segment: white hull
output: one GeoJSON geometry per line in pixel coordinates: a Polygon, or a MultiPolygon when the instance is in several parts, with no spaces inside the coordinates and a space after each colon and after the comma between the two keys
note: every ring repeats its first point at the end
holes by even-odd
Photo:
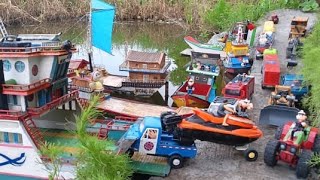
{"type": "Polygon", "coordinates": [[[198,52],[212,54],[220,54],[220,57],[224,58],[227,57],[226,53],[225,51],[217,50],[210,49],[206,48],[202,48],[191,43],[187,41],[185,42],[191,47],[193,51],[198,52]]]}
{"type": "MultiPolygon", "coordinates": [[[[3,132],[21,134],[22,143],[20,144],[8,143],[0,142],[0,175],[26,177],[38,179],[48,179],[49,172],[46,166],[42,162],[38,153],[38,150],[29,136],[21,122],[17,121],[9,120],[0,120],[1,129],[0,131],[3,132]],[[8,157],[9,159],[5,158],[4,156],[8,157]]],[[[70,179],[74,179],[74,168],[69,165],[67,166],[62,166],[63,170],[60,174],[60,178],[70,179]]]]}

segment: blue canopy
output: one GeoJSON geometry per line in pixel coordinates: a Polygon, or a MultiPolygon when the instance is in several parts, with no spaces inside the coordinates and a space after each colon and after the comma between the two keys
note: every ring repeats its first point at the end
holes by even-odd
{"type": "Polygon", "coordinates": [[[91,37],[92,35],[91,41],[92,45],[106,52],[111,54],[112,41],[113,21],[114,23],[115,7],[111,5],[110,5],[102,0],[91,0],[91,37]]]}

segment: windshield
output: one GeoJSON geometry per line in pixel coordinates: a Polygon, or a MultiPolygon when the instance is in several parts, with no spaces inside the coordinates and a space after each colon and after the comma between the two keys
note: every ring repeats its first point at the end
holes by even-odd
{"type": "Polygon", "coordinates": [[[302,85],[302,80],[294,80],[292,81],[286,81],[285,80],[284,85],[288,86],[292,86],[301,87],[302,85]]]}
{"type": "Polygon", "coordinates": [[[236,96],[240,96],[240,90],[238,90],[226,89],[225,94],[227,95],[236,96]]]}
{"type": "Polygon", "coordinates": [[[139,125],[139,130],[142,134],[143,132],[145,127],[144,123],[143,118],[138,118],[136,122],[134,123],[138,125],[139,125]]]}

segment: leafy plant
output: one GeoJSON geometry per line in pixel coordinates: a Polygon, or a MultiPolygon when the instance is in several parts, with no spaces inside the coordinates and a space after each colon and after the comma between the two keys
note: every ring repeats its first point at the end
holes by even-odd
{"type": "Polygon", "coordinates": [[[301,11],[308,12],[314,11],[318,10],[319,6],[319,5],[316,0],[307,0],[305,1],[298,6],[303,10],[301,11]]]}
{"type": "Polygon", "coordinates": [[[49,161],[47,162],[43,162],[41,163],[47,166],[50,166],[49,171],[48,169],[49,175],[49,180],[53,180],[58,179],[59,175],[62,165],[61,159],[60,158],[63,153],[63,148],[60,146],[56,144],[45,142],[40,148],[40,152],[42,156],[46,157],[49,161]]]}
{"type": "Polygon", "coordinates": [[[86,128],[88,124],[91,120],[95,119],[101,114],[96,108],[100,98],[96,95],[90,102],[89,106],[83,110],[80,116],[76,116],[76,125],[78,138],[81,145],[80,152],[78,156],[78,162],[76,172],[77,179],[82,180],[101,180],[110,179],[117,180],[128,179],[128,177],[132,175],[132,170],[130,165],[128,156],[124,155],[116,155],[114,151],[110,147],[114,146],[113,142],[106,140],[100,140],[96,137],[90,135],[86,132],[86,128]]]}

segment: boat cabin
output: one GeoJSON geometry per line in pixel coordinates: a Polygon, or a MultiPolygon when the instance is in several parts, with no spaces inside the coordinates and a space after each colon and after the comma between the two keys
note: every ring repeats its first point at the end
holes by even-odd
{"type": "Polygon", "coordinates": [[[197,52],[192,51],[191,54],[191,56],[192,60],[190,65],[187,69],[187,72],[196,74],[200,74],[212,76],[219,76],[220,72],[220,68],[218,64],[218,63],[220,60],[220,54],[213,54],[197,52]]]}
{"type": "MultiPolygon", "coordinates": [[[[71,42],[66,44],[59,43],[59,46],[53,46],[53,44],[57,44],[56,40],[52,41],[45,39],[46,44],[54,43],[50,46],[38,46],[39,38],[35,35],[34,39],[37,40],[21,41],[16,39],[11,41],[3,40],[0,44],[0,61],[1,97],[2,101],[0,103],[3,110],[11,110],[30,113],[39,115],[54,106],[63,103],[57,100],[61,98],[68,100],[64,96],[68,94],[68,83],[67,76],[68,68],[73,49],[71,42]],[[28,47],[20,47],[24,43],[28,43],[28,47]],[[53,100],[55,103],[52,104],[53,100]]],[[[33,39],[30,35],[28,39],[33,39]]]]}

